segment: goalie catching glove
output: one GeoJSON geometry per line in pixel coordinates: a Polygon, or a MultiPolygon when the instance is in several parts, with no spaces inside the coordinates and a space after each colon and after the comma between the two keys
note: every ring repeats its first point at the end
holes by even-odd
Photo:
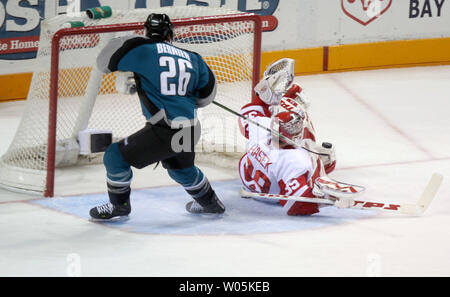
{"type": "Polygon", "coordinates": [[[282,74],[281,73],[277,73],[275,74],[270,76],[262,80],[256,85],[254,90],[258,95],[262,101],[268,105],[279,105],[281,99],[283,95],[282,91],[274,90],[273,87],[277,82],[282,74]]]}
{"type": "Polygon", "coordinates": [[[255,91],[263,102],[269,105],[278,105],[284,93],[291,84],[294,78],[294,60],[286,58],[277,61],[272,64],[268,67],[264,73],[264,77],[255,87],[255,91]]]}

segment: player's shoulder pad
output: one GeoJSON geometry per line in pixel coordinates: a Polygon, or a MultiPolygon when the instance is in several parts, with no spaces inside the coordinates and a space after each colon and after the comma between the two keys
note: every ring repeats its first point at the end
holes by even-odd
{"type": "Polygon", "coordinates": [[[132,37],[134,38],[127,39],[112,55],[109,61],[108,68],[111,71],[117,71],[118,69],[118,65],[120,61],[127,53],[136,48],[142,45],[147,44],[152,44],[156,43],[156,42],[150,39],[143,37],[132,37]]]}

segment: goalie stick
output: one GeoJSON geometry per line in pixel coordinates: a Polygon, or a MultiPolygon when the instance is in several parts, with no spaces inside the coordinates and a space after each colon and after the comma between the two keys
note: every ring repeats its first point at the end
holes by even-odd
{"type": "Polygon", "coordinates": [[[417,202],[415,204],[403,203],[397,204],[399,203],[378,202],[358,200],[351,198],[337,198],[333,199],[327,198],[312,198],[297,196],[293,196],[276,194],[256,193],[248,191],[242,188],[240,192],[242,198],[262,198],[276,200],[287,200],[332,205],[342,208],[358,209],[363,210],[375,210],[400,214],[415,215],[422,215],[427,210],[436,194],[443,180],[443,176],[437,173],[434,173],[431,178],[424,191],[417,202]],[[341,202],[351,202],[349,203],[339,203],[341,202]]]}

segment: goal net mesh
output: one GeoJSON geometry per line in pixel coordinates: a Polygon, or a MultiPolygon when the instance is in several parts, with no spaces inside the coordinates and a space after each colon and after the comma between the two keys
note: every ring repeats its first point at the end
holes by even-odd
{"type": "MultiPolygon", "coordinates": [[[[101,160],[101,154],[81,155],[78,140],[78,132],[85,129],[105,130],[112,131],[113,141],[117,141],[142,128],[145,122],[137,95],[127,95],[119,93],[115,86],[116,73],[103,75],[94,67],[98,53],[111,38],[133,34],[144,35],[143,29],[122,31],[113,33],[103,32],[102,28],[115,24],[144,23],[149,13],[167,13],[175,23],[174,45],[200,54],[215,73],[218,80],[217,101],[237,111],[245,104],[251,101],[255,54],[254,43],[255,22],[250,20],[210,23],[202,23],[201,19],[209,16],[226,15],[236,15],[236,11],[189,6],[157,9],[155,10],[139,9],[127,11],[113,11],[113,16],[99,20],[90,19],[83,14],[73,17],[62,15],[43,21],[41,27],[41,35],[36,64],[23,116],[14,138],[8,150],[0,159],[0,185],[13,189],[45,192],[48,167],[48,145],[49,133],[53,133],[49,126],[49,105],[52,56],[52,39],[56,32],[72,21],[82,21],[85,27],[94,27],[99,29],[95,33],[64,36],[60,39],[59,46],[58,90],[56,120],[56,150],[53,159],[56,167],[84,164],[101,160]],[[177,25],[177,21],[185,18],[200,19],[195,24],[185,25],[177,25]]],[[[215,155],[236,157],[245,151],[245,139],[240,135],[237,117],[210,103],[208,107],[197,110],[202,127],[202,136],[196,148],[197,155],[206,160],[215,155]]]]}

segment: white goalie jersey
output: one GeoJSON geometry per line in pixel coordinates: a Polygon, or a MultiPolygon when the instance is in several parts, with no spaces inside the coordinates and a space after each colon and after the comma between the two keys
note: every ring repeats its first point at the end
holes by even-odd
{"type": "MultiPolygon", "coordinates": [[[[240,121],[241,132],[248,138],[247,152],[241,159],[239,163],[239,173],[244,187],[248,190],[253,192],[300,196],[309,197],[315,197],[312,192],[313,186],[315,179],[322,175],[326,174],[321,160],[316,154],[311,154],[304,149],[298,148],[280,149],[272,144],[272,135],[266,130],[242,119],[240,121]]],[[[242,108],[241,113],[264,127],[270,127],[271,119],[271,113],[267,105],[262,102],[247,105],[242,108]]],[[[318,208],[317,204],[300,202],[296,202],[280,200],[279,203],[286,207],[288,215],[308,215],[318,212],[318,208]]],[[[313,131],[307,131],[306,136],[314,138],[313,131]]]]}
{"type": "MultiPolygon", "coordinates": [[[[287,195],[302,195],[311,187],[314,174],[320,174],[320,166],[313,166],[313,160],[307,151],[303,149],[280,149],[276,148],[271,145],[272,138],[270,133],[262,128],[250,123],[248,127],[249,137],[247,153],[241,159],[239,165],[239,172],[244,186],[249,190],[254,192],[280,194],[287,195]]],[[[270,127],[270,123],[271,119],[267,117],[252,117],[253,120],[266,127],[270,127]]],[[[318,158],[316,161],[321,162],[318,158]]]]}

